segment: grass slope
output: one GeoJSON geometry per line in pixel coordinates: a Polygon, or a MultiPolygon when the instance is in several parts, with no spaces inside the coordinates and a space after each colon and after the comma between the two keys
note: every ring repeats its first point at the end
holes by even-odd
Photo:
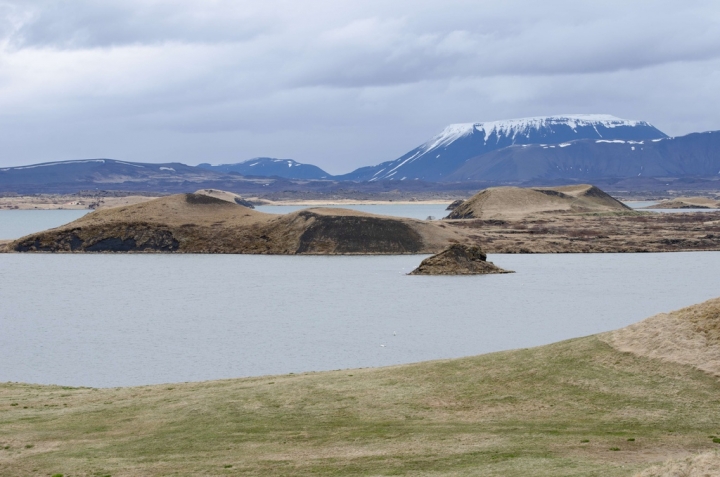
{"type": "Polygon", "coordinates": [[[691,367],[619,352],[594,336],[539,347],[460,359],[382,368],[115,389],[68,388],[10,383],[0,385],[0,475],[130,476],[135,475],[344,475],[626,476],[660,461],[718,447],[708,436],[720,434],[720,380],[691,367]]]}

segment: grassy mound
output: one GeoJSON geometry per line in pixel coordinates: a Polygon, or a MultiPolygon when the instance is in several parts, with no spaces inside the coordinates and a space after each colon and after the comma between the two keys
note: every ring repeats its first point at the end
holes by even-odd
{"type": "Polygon", "coordinates": [[[518,218],[536,214],[545,214],[629,212],[631,209],[593,185],[577,185],[547,188],[492,187],[481,191],[459,205],[448,215],[448,219],[489,219],[518,218]]]}
{"type": "Polygon", "coordinates": [[[706,302],[669,313],[657,315],[622,329],[603,335],[602,339],[621,351],[672,362],[690,365],[720,377],[720,299],[714,299],[706,302]]]}

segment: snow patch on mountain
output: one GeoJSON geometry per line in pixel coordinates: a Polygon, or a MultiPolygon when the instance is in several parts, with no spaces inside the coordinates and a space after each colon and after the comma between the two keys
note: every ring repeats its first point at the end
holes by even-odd
{"type": "Polygon", "coordinates": [[[138,168],[144,168],[144,166],[116,160],[94,159],[90,159],[86,160],[81,160],[59,161],[24,166],[20,166],[0,169],[3,172],[14,170],[32,169],[42,167],[46,167],[81,164],[86,163],[101,163],[103,164],[107,162],[126,165],[138,168]]]}
{"type": "Polygon", "coordinates": [[[484,122],[451,124],[440,133],[422,146],[425,151],[445,146],[463,137],[476,133],[484,134],[485,143],[489,140],[494,133],[498,140],[503,137],[509,137],[514,139],[519,136],[530,137],[530,130],[537,131],[559,125],[569,126],[574,132],[579,127],[594,127],[601,126],[605,128],[650,126],[647,122],[643,121],[622,119],[611,115],[603,114],[576,114],[574,115],[566,115],[543,117],[534,117],[484,122]]]}

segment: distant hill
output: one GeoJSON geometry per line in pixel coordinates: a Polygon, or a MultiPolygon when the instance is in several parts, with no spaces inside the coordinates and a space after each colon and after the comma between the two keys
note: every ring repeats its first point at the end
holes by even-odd
{"type": "Polygon", "coordinates": [[[280,159],[263,157],[259,157],[242,162],[233,164],[213,165],[206,163],[199,164],[198,167],[204,169],[219,172],[234,172],[246,176],[279,177],[290,179],[328,179],[333,176],[316,166],[308,164],[303,164],[290,159],[280,159]]]}
{"type": "Polygon", "coordinates": [[[447,219],[502,219],[523,217],[532,214],[551,214],[597,212],[625,212],[631,209],[595,186],[587,184],[545,188],[493,187],[479,192],[459,205],[448,215],[447,219]]]}
{"type": "Polygon", "coordinates": [[[400,180],[447,181],[448,177],[468,160],[498,150],[517,145],[558,144],[581,139],[639,141],[666,138],[666,134],[644,121],[627,120],[608,115],[565,115],[527,118],[479,123],[455,124],[448,126],[441,133],[397,159],[374,166],[365,167],[335,178],[339,180],[368,181],[400,180]]]}

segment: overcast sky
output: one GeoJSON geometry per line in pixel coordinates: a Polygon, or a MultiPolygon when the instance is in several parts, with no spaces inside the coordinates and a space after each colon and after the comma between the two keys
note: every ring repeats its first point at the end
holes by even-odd
{"type": "Polygon", "coordinates": [[[396,158],[451,124],[567,113],[609,113],[626,119],[645,119],[672,136],[720,128],[720,3],[716,1],[606,1],[354,0],[320,0],[256,1],[221,0],[169,1],[132,0],[0,1],[0,166],[96,157],[152,162],[231,163],[259,156],[293,158],[338,173],[396,158]]]}

